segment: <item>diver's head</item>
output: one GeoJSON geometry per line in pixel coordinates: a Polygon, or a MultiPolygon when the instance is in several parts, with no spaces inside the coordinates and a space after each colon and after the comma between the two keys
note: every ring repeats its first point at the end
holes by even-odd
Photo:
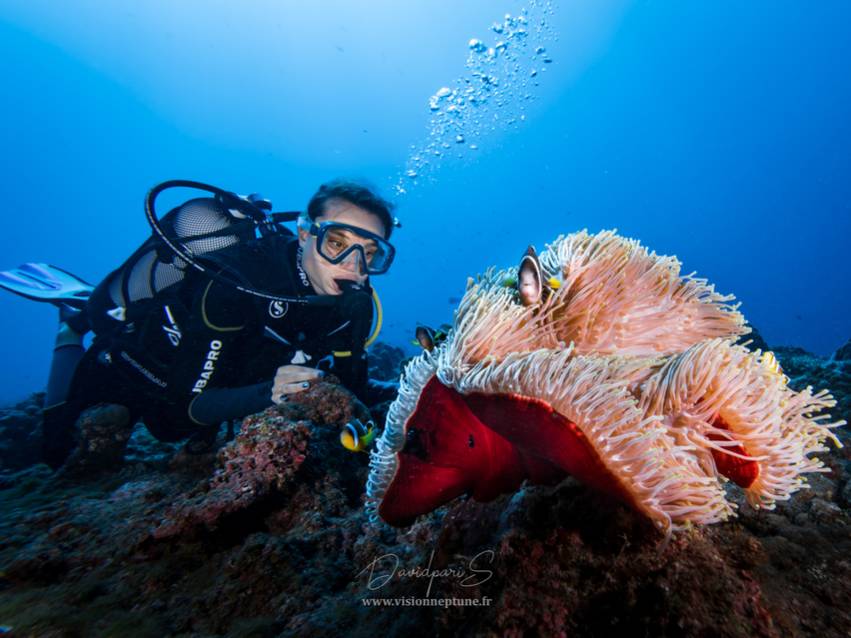
{"type": "Polygon", "coordinates": [[[393,248],[387,241],[395,224],[391,214],[392,205],[366,187],[352,182],[334,181],[321,186],[308,205],[307,213],[300,218],[298,226],[299,244],[302,250],[302,266],[316,292],[321,295],[338,295],[343,292],[337,280],[347,280],[363,286],[370,273],[384,272],[393,258],[393,248]]]}

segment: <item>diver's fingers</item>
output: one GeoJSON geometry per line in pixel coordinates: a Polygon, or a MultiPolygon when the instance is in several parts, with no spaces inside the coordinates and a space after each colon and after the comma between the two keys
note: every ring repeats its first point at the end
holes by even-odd
{"type": "Polygon", "coordinates": [[[273,381],[272,393],[272,401],[275,403],[281,403],[286,401],[289,395],[306,390],[313,383],[325,376],[323,371],[304,366],[294,365],[286,365],[278,368],[273,381]]]}
{"type": "Polygon", "coordinates": [[[274,384],[287,384],[308,381],[314,381],[324,376],[324,372],[316,369],[298,365],[287,365],[278,367],[274,379],[274,384]]]}
{"type": "Polygon", "coordinates": [[[285,384],[277,384],[273,385],[272,394],[271,396],[273,403],[279,404],[287,401],[289,396],[305,390],[310,387],[310,383],[306,381],[302,382],[285,384]]]}

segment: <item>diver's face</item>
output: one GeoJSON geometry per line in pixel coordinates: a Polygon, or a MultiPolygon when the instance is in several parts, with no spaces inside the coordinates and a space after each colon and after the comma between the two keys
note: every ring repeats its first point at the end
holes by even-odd
{"type": "MultiPolygon", "coordinates": [[[[302,249],[302,266],[317,294],[324,295],[340,295],[342,291],[334,279],[350,280],[363,285],[368,277],[365,271],[365,265],[361,263],[359,251],[355,250],[344,260],[338,264],[332,264],[318,253],[316,239],[308,231],[298,228],[299,243],[302,249]]],[[[345,200],[330,200],[326,202],[324,214],[317,217],[316,223],[334,221],[352,225],[383,237],[385,232],[382,222],[376,215],[345,200]]],[[[370,247],[364,245],[365,250],[370,247]]]]}

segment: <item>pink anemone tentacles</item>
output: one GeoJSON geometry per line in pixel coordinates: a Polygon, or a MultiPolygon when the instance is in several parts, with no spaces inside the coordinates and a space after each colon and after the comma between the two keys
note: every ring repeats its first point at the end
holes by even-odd
{"type": "Polygon", "coordinates": [[[826,440],[840,444],[830,430],[844,422],[830,422],[825,410],[836,405],[828,391],[793,391],[770,352],[751,351],[735,341],[749,331],[731,296],[719,295],[706,280],[681,275],[678,259],[650,253],[637,242],[607,231],[592,235],[584,231],[559,238],[536,259],[540,286],[525,286],[519,295],[517,269],[491,270],[469,282],[446,341],[412,360],[405,369],[398,398],[390,407],[385,428],[372,453],[366,503],[372,517],[401,526],[465,493],[483,501],[517,489],[523,481],[551,484],[569,474],[624,501],[669,533],[690,524],[706,524],[724,520],[735,513],[723,486],[729,481],[743,489],[751,506],[770,509],[805,485],[805,473],[827,471],[815,454],[827,450],[826,440]],[[530,301],[529,290],[547,292],[530,301]]]}

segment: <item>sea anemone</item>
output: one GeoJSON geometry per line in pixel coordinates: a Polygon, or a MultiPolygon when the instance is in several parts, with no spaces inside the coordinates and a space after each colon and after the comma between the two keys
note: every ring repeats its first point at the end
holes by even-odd
{"type": "Polygon", "coordinates": [[[813,454],[825,450],[827,438],[840,445],[830,429],[841,425],[820,412],[835,405],[829,392],[793,391],[769,353],[752,352],[734,341],[749,331],[731,296],[720,295],[704,280],[681,275],[678,259],[650,253],[637,242],[606,231],[593,236],[584,231],[556,239],[539,257],[541,299],[533,303],[506,282],[518,282],[517,269],[488,272],[469,282],[446,342],[412,360],[404,371],[398,398],[390,407],[384,431],[372,453],[366,503],[372,518],[401,526],[465,493],[483,501],[517,489],[524,480],[549,484],[570,475],[631,505],[667,533],[690,523],[708,524],[728,518],[735,510],[723,486],[728,480],[745,490],[750,505],[769,509],[805,484],[804,473],[827,470],[813,454]]]}

